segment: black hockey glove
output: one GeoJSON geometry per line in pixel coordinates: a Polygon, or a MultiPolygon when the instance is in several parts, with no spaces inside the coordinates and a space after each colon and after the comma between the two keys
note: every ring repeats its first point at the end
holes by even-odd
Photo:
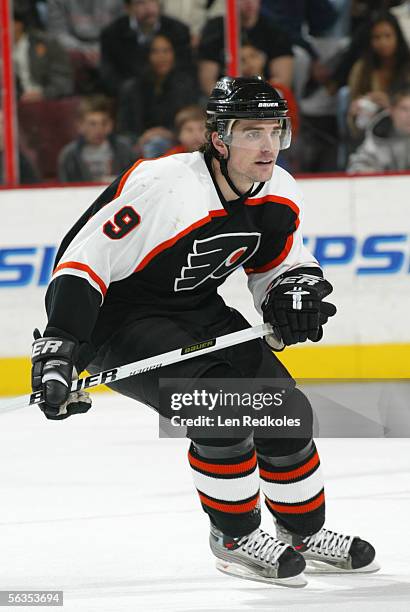
{"type": "MultiPolygon", "coordinates": [[[[290,345],[310,340],[317,343],[323,335],[323,326],[336,312],[336,306],[322,300],[331,293],[333,289],[332,285],[326,280],[320,277],[304,273],[298,274],[296,269],[294,275],[282,275],[274,281],[268,292],[262,305],[264,321],[271,323],[275,331],[282,339],[284,345],[290,345]]],[[[268,335],[265,340],[270,344],[268,335]]],[[[277,348],[273,344],[271,348],[277,348]]]]}
{"type": "Polygon", "coordinates": [[[73,359],[77,346],[76,342],[60,337],[46,337],[42,338],[40,333],[37,329],[33,332],[35,340],[32,346],[32,387],[34,392],[42,390],[46,401],[40,404],[40,408],[48,419],[57,420],[64,419],[74,414],[87,412],[91,406],[91,397],[87,392],[81,391],[70,394],[72,380],[78,378],[73,359]]]}

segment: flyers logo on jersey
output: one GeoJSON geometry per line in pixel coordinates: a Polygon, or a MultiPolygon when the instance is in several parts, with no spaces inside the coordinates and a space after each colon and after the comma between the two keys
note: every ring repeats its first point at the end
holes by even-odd
{"type": "Polygon", "coordinates": [[[212,279],[218,280],[228,275],[243,264],[253,256],[259,247],[261,235],[256,233],[236,233],[224,234],[201,240],[195,240],[193,246],[193,252],[188,255],[187,266],[183,267],[180,274],[180,278],[175,278],[174,291],[192,290],[196,288],[207,280],[212,279]]]}

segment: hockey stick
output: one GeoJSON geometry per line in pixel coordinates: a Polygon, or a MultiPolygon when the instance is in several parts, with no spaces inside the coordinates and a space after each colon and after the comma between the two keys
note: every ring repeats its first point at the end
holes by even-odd
{"type": "MultiPolygon", "coordinates": [[[[238,344],[273,334],[277,337],[269,322],[261,325],[248,328],[181,348],[176,349],[165,353],[108,370],[73,381],[70,392],[76,392],[103,384],[110,383],[169,365],[176,362],[189,359],[205,353],[209,353],[238,344]]],[[[0,402],[0,414],[43,402],[43,394],[40,390],[29,395],[18,396],[13,399],[0,402]]],[[[282,348],[279,340],[277,338],[278,348],[282,348]]]]}

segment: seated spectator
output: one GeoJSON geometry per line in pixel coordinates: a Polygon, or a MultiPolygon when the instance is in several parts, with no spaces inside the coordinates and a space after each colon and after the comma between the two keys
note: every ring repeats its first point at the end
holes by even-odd
{"type": "MultiPolygon", "coordinates": [[[[146,130],[161,127],[171,131],[171,139],[175,115],[181,108],[197,102],[199,93],[191,73],[176,67],[176,54],[171,40],[164,35],[158,34],[153,39],[149,49],[148,64],[145,71],[141,77],[130,80],[122,87],[119,98],[118,124],[120,133],[127,135],[135,142],[146,130]]],[[[169,142],[164,151],[170,147],[169,142]]]]}
{"type": "Polygon", "coordinates": [[[225,0],[162,0],[161,4],[165,15],[179,19],[189,27],[191,34],[191,45],[196,48],[199,45],[200,33],[207,21],[217,16],[225,16],[226,4],[225,0]]]}
{"type": "Polygon", "coordinates": [[[348,172],[355,173],[363,173],[410,170],[410,84],[392,94],[389,109],[383,111],[377,115],[367,129],[364,141],[356,151],[349,157],[348,172]]]}
{"type": "Polygon", "coordinates": [[[298,0],[290,2],[287,0],[276,0],[273,2],[269,2],[271,9],[272,17],[280,27],[288,33],[291,39],[292,44],[304,48],[313,59],[318,59],[318,54],[314,46],[311,45],[310,37],[320,37],[325,35],[334,24],[338,16],[338,13],[330,0],[298,0]]]}
{"type": "Polygon", "coordinates": [[[175,129],[179,144],[167,152],[167,154],[184,153],[197,151],[205,143],[206,119],[206,112],[199,106],[195,105],[191,105],[180,110],[175,117],[175,129]]]}
{"type": "Polygon", "coordinates": [[[190,33],[188,27],[180,21],[161,14],[159,0],[124,0],[127,14],[115,21],[102,31],[101,40],[101,72],[104,85],[108,94],[116,95],[124,81],[140,75],[144,70],[148,56],[150,45],[154,36],[158,34],[162,34],[171,40],[174,48],[177,62],[181,67],[191,68],[192,57],[190,43],[190,33]]]}
{"type": "Polygon", "coordinates": [[[353,136],[358,137],[367,126],[374,115],[379,111],[388,107],[389,103],[389,92],[410,78],[410,53],[396,18],[389,13],[381,13],[373,18],[368,28],[365,51],[363,57],[355,63],[349,76],[348,84],[350,89],[351,103],[349,114],[349,126],[353,136]]]}
{"type": "Polygon", "coordinates": [[[13,60],[14,58],[17,92],[20,101],[36,101],[48,98],[57,98],[71,95],[73,91],[72,71],[68,55],[58,41],[50,37],[43,31],[27,29],[26,24],[26,14],[15,11],[13,19],[14,33],[13,60]]]}
{"type": "Polygon", "coordinates": [[[326,84],[331,74],[331,70],[328,61],[330,57],[338,54],[341,44],[339,39],[330,30],[335,24],[338,17],[338,11],[331,0],[297,0],[290,2],[286,0],[276,0],[270,3],[273,17],[278,25],[289,35],[295,56],[294,77],[293,87],[298,99],[315,91],[322,85],[326,84]]]}
{"type": "Polygon", "coordinates": [[[333,67],[331,78],[333,92],[346,85],[348,80],[349,74],[355,62],[359,60],[365,52],[367,45],[368,31],[369,21],[382,12],[389,10],[391,6],[397,4],[397,0],[351,0],[350,39],[350,44],[340,57],[337,65],[333,67]]]}
{"type": "Polygon", "coordinates": [[[245,77],[249,77],[258,75],[263,76],[266,70],[267,61],[267,57],[266,53],[248,41],[242,44],[240,51],[241,69],[241,75],[245,77]]]}
{"type": "MultiPolygon", "coordinates": [[[[290,88],[292,84],[293,72],[293,53],[289,36],[270,19],[262,16],[260,12],[260,0],[239,0],[240,14],[243,42],[249,42],[266,53],[267,61],[265,76],[290,88]]],[[[202,33],[198,51],[199,59],[199,76],[201,89],[205,95],[209,95],[219,75],[224,72],[225,57],[224,44],[224,20],[221,16],[207,22],[202,33]]]]}
{"type": "MultiPolygon", "coordinates": [[[[241,48],[240,52],[241,60],[241,70],[242,76],[247,77],[255,76],[256,75],[263,76],[267,59],[265,53],[251,44],[246,42],[241,48]]],[[[297,103],[292,91],[288,88],[272,80],[271,83],[287,101],[292,124],[292,132],[293,136],[296,136],[299,128],[299,116],[297,103]]]]}
{"type": "Polygon", "coordinates": [[[110,101],[103,96],[97,96],[90,98],[85,98],[79,106],[78,138],[64,147],[59,156],[58,163],[58,172],[59,180],[63,182],[108,182],[127,168],[135,161],[135,154],[128,142],[113,133],[113,123],[111,105],[110,101]]]}
{"type": "Polygon", "coordinates": [[[117,0],[75,0],[48,0],[48,32],[57,38],[68,52],[75,70],[77,88],[81,93],[98,89],[98,69],[100,62],[100,36],[102,29],[123,14],[123,0],[117,0]]]}
{"type": "MultiPolygon", "coordinates": [[[[33,165],[27,156],[19,149],[18,155],[19,177],[19,184],[31,184],[39,182],[39,177],[33,165]]],[[[3,113],[0,109],[0,185],[4,183],[4,173],[3,169],[4,163],[4,142],[3,119],[3,113]]]]}

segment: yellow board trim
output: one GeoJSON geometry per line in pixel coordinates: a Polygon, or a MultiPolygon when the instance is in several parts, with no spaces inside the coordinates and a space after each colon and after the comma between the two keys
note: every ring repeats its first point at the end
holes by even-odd
{"type": "MultiPolygon", "coordinates": [[[[277,355],[295,378],[308,378],[331,379],[343,378],[356,379],[375,378],[379,379],[410,378],[410,344],[379,344],[381,345],[314,346],[290,348],[277,355]]],[[[25,394],[30,392],[30,358],[0,358],[0,396],[7,396],[25,394]]],[[[104,385],[93,389],[93,391],[109,390],[104,385]]]]}

